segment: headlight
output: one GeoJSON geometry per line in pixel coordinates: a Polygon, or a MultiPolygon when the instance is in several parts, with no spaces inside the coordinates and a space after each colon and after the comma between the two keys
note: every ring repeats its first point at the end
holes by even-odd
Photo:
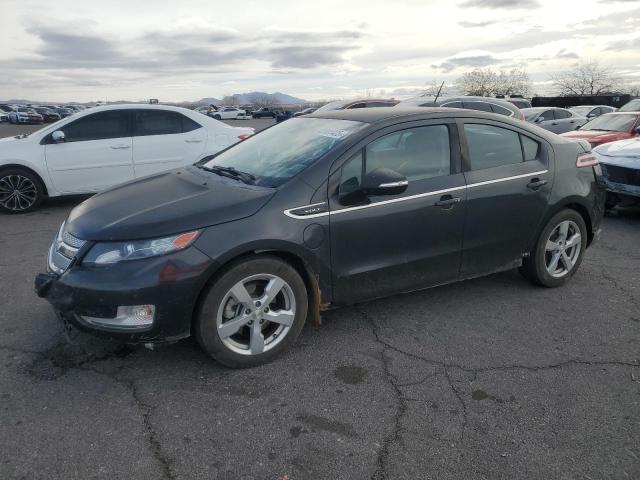
{"type": "Polygon", "coordinates": [[[83,260],[83,265],[104,265],[116,263],[122,261],[152,257],[184,249],[193,243],[200,232],[197,230],[163,238],[122,242],[107,242],[95,244],[85,256],[83,260]]]}

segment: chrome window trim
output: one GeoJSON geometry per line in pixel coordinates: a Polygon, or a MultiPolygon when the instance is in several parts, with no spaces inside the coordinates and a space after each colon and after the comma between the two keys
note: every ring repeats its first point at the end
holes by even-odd
{"type": "Polygon", "coordinates": [[[284,215],[294,219],[310,219],[334,215],[395,203],[431,196],[437,195],[460,190],[513,180],[519,179],[542,174],[548,173],[548,170],[542,170],[534,172],[485,181],[476,183],[418,194],[383,201],[359,206],[351,207],[309,215],[296,215],[291,211],[321,205],[326,202],[323,202],[300,206],[287,209],[283,211],[284,215]]]}

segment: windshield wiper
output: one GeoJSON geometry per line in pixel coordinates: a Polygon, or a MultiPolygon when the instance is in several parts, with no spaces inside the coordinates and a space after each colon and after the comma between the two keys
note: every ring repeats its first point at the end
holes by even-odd
{"type": "Polygon", "coordinates": [[[249,173],[239,171],[232,167],[227,167],[216,165],[210,167],[203,165],[196,165],[200,168],[210,172],[215,173],[219,175],[240,180],[244,183],[251,185],[255,185],[256,178],[257,177],[249,173]]]}

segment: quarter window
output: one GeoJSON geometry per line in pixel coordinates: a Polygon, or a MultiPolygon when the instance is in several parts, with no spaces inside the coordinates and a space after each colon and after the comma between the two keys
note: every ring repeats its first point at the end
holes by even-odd
{"type": "Polygon", "coordinates": [[[362,184],[362,179],[363,161],[362,150],[360,150],[348,160],[342,168],[341,173],[341,180],[339,188],[339,191],[341,195],[349,194],[359,190],[362,184]]]}
{"type": "Polygon", "coordinates": [[[514,131],[490,125],[478,124],[465,124],[464,129],[469,151],[471,170],[478,170],[519,163],[537,159],[540,147],[539,143],[514,131]]]}
{"type": "Polygon", "coordinates": [[[128,127],[128,111],[124,110],[113,110],[92,114],[81,118],[65,126],[61,129],[65,134],[65,142],[71,142],[118,138],[131,136],[128,127]]]}

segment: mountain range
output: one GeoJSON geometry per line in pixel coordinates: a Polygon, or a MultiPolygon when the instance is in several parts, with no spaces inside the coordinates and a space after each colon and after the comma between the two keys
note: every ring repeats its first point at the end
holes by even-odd
{"type": "MultiPolygon", "coordinates": [[[[269,93],[256,91],[230,95],[236,98],[236,102],[240,105],[254,103],[254,102],[261,103],[284,104],[304,104],[308,101],[280,92],[269,93]]],[[[223,100],[212,97],[205,97],[198,101],[198,103],[207,104],[221,104],[223,100]]]]}

